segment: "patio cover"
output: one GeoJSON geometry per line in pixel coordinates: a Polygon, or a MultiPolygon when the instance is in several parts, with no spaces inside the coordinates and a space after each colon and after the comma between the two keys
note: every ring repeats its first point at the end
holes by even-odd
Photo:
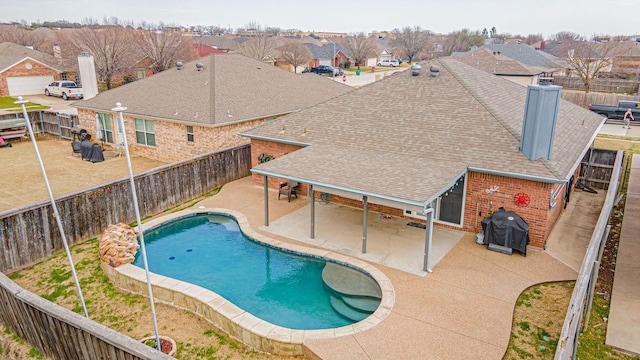
{"type": "Polygon", "coordinates": [[[467,164],[447,162],[438,160],[435,155],[430,158],[427,153],[423,158],[359,148],[353,148],[322,145],[312,145],[257,166],[251,170],[253,173],[296,180],[300,182],[387,200],[401,204],[422,208],[450,188],[467,170],[467,164]]]}
{"type": "MultiPolygon", "coordinates": [[[[436,198],[452,186],[467,170],[467,165],[445,162],[438,160],[426,161],[410,156],[366,149],[320,145],[312,145],[255,167],[251,171],[265,176],[265,225],[268,226],[268,210],[267,177],[272,176],[294,180],[309,184],[310,192],[314,190],[314,186],[360,195],[363,203],[363,219],[362,252],[366,253],[368,201],[377,203],[407,208],[425,213],[427,219],[423,271],[431,272],[430,265],[433,219],[433,210],[428,205],[436,198]]],[[[310,206],[311,212],[310,216],[311,222],[310,237],[314,239],[314,201],[311,197],[310,206]]]]}

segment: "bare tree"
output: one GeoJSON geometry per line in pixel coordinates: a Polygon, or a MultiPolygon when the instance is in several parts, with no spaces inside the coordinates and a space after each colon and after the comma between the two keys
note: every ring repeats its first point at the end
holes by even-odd
{"type": "Polygon", "coordinates": [[[524,42],[529,45],[533,45],[542,42],[544,39],[542,35],[543,34],[529,34],[525,39],[525,41],[524,42]]]}
{"type": "Polygon", "coordinates": [[[264,34],[261,34],[251,38],[244,42],[238,45],[238,51],[242,54],[248,57],[261,61],[265,62],[275,60],[277,54],[276,49],[275,41],[270,37],[269,37],[264,34]]]}
{"type": "Polygon", "coordinates": [[[282,35],[285,36],[295,36],[299,34],[302,31],[296,28],[292,28],[290,29],[283,29],[282,31],[282,35]]]}
{"type": "Polygon", "coordinates": [[[311,51],[304,44],[299,41],[295,40],[288,40],[280,49],[280,58],[290,64],[294,67],[294,73],[298,72],[296,67],[308,64],[313,58],[311,51]]]}
{"type": "Polygon", "coordinates": [[[136,39],[142,53],[148,57],[153,62],[152,69],[156,73],[169,69],[179,60],[188,61],[195,59],[197,55],[192,45],[191,38],[182,36],[180,30],[168,29],[154,30],[142,30],[137,33],[136,39]]]}
{"type": "Polygon", "coordinates": [[[105,79],[107,89],[111,89],[112,85],[112,79],[117,76],[123,75],[130,71],[135,62],[140,59],[140,54],[136,49],[133,30],[117,26],[106,26],[95,29],[88,27],[81,28],[72,34],[68,39],[70,43],[74,48],[76,54],[85,51],[93,55],[95,63],[97,75],[105,79]]]}
{"type": "Polygon", "coordinates": [[[10,42],[25,46],[31,46],[35,49],[43,52],[52,53],[52,48],[44,48],[47,41],[46,36],[41,32],[33,30],[28,30],[21,26],[9,25],[0,25],[0,42],[10,42]]]}
{"type": "Polygon", "coordinates": [[[565,39],[558,43],[561,52],[567,57],[563,58],[570,63],[572,70],[582,81],[585,86],[585,93],[589,92],[594,81],[598,76],[599,73],[609,70],[612,64],[612,59],[619,44],[618,42],[609,42],[597,43],[593,41],[582,40],[579,36],[572,37],[565,34],[560,38],[565,39]]]}
{"type": "Polygon", "coordinates": [[[482,46],[484,43],[484,36],[478,31],[471,31],[468,29],[463,29],[461,30],[455,31],[447,35],[447,39],[445,41],[443,45],[443,51],[445,56],[451,55],[451,53],[459,51],[468,51],[473,46],[482,46]]]}
{"type": "Polygon", "coordinates": [[[417,25],[413,27],[406,27],[401,30],[395,28],[392,32],[392,38],[390,43],[393,47],[402,51],[409,57],[409,63],[411,63],[414,57],[419,53],[426,50],[429,45],[429,32],[421,30],[421,27],[417,25]]]}
{"type": "Polygon", "coordinates": [[[551,37],[551,40],[559,42],[571,42],[578,41],[582,40],[581,36],[578,34],[571,32],[566,31],[562,31],[555,34],[551,37]]]}
{"type": "Polygon", "coordinates": [[[364,33],[356,33],[356,34],[341,38],[339,42],[344,48],[348,52],[348,56],[353,59],[356,64],[359,68],[361,64],[366,63],[366,60],[375,53],[375,45],[371,39],[367,37],[364,33]]]}
{"type": "Polygon", "coordinates": [[[282,34],[282,30],[278,27],[268,27],[270,26],[266,27],[264,32],[269,36],[279,36],[282,34]]]}

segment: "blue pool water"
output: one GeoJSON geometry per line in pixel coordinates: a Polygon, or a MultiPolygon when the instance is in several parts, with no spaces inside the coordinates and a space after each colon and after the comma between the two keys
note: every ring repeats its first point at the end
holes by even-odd
{"type": "MultiPolygon", "coordinates": [[[[288,253],[262,245],[244,236],[234,218],[217,214],[200,214],[177,219],[144,233],[149,269],[152,272],[201,286],[219,294],[239,307],[257,317],[274,324],[293,329],[318,329],[333,328],[348,325],[354,322],[338,314],[331,306],[328,292],[323,285],[321,274],[326,262],[315,258],[288,253]]],[[[144,267],[141,256],[137,256],[133,264],[139,267],[144,267]]]]}

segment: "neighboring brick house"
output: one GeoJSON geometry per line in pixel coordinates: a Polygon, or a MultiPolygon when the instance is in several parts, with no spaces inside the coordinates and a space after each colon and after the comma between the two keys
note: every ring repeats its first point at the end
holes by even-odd
{"type": "Polygon", "coordinates": [[[338,44],[325,44],[321,46],[310,43],[303,44],[306,45],[312,53],[313,59],[309,62],[308,67],[311,68],[321,65],[329,65],[339,67],[345,67],[345,64],[350,61],[348,56],[344,52],[342,45],[338,44]]]}
{"type": "MultiPolygon", "coordinates": [[[[602,117],[563,100],[559,102],[555,132],[551,134],[551,158],[532,160],[520,150],[522,139],[531,139],[529,129],[523,138],[523,118],[528,89],[450,58],[443,58],[422,66],[422,74],[413,77],[411,71],[401,72],[352,92],[239,134],[251,138],[254,185],[263,185],[265,177],[270,187],[275,188],[283,178],[300,182],[302,195],[311,184],[315,192],[329,193],[331,201],[363,208],[366,198],[368,209],[416,220],[424,220],[424,212],[432,212],[436,224],[460,230],[478,231],[485,216],[501,207],[517,212],[530,224],[530,245],[541,249],[564,206],[567,189],[603,122],[602,117]],[[258,164],[258,155],[274,155],[274,160],[258,164]],[[429,74],[430,65],[439,65],[439,71],[429,74]]],[[[554,90],[559,100],[559,87],[545,87],[543,91],[554,90]]]]}
{"type": "Polygon", "coordinates": [[[499,52],[491,50],[487,48],[481,48],[475,51],[462,54],[453,58],[473,67],[506,79],[518,84],[525,86],[533,84],[538,84],[541,76],[544,72],[543,69],[525,65],[515,60],[503,55],[499,52]]]}
{"type": "Polygon", "coordinates": [[[91,99],[75,102],[71,106],[78,108],[80,126],[95,135],[97,130],[96,115],[100,121],[105,143],[116,147],[122,142],[118,135],[115,113],[111,110],[119,102],[127,109],[124,113],[127,140],[132,153],[166,161],[176,161],[246,143],[248,139],[239,137],[237,133],[292,112],[297,111],[353,90],[349,87],[313,74],[294,74],[270,65],[236,54],[214,54],[184,64],[181,69],[173,68],[144,79],[101,93],[91,99]]]}
{"type": "Polygon", "coordinates": [[[8,42],[0,43],[0,96],[16,96],[23,95],[44,94],[44,88],[54,80],[70,80],[75,81],[75,70],[68,69],[63,65],[61,60],[51,55],[17,44],[8,42]]]}

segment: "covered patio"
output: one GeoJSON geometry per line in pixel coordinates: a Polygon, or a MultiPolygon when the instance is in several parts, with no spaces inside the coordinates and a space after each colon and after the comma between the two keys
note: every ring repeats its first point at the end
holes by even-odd
{"type": "MultiPolygon", "coordinates": [[[[297,238],[308,243],[342,251],[367,260],[384,258],[386,264],[412,273],[431,272],[434,261],[441,259],[462,236],[462,232],[449,232],[449,241],[438,241],[438,252],[434,256],[434,213],[437,209],[437,199],[446,195],[455,187],[462,190],[459,213],[464,209],[464,177],[467,171],[466,166],[433,159],[426,161],[419,158],[400,156],[384,152],[365,150],[355,151],[350,146],[343,147],[316,145],[303,148],[287,155],[261,164],[250,171],[263,177],[264,226],[271,228],[269,208],[269,178],[288,179],[306,184],[309,197],[307,215],[307,237],[301,232],[292,235],[289,223],[299,223],[304,222],[302,213],[298,213],[294,221],[283,220],[283,225],[278,227],[282,235],[297,238]],[[350,224],[358,223],[356,213],[360,214],[361,236],[349,230],[348,244],[338,243],[332,233],[346,235],[345,230],[340,228],[338,224],[347,224],[343,221],[330,221],[321,226],[316,221],[316,197],[323,191],[328,197],[337,196],[344,201],[362,203],[362,211],[351,211],[343,206],[333,206],[331,211],[326,211],[325,216],[342,220],[347,218],[350,224]],[[408,219],[370,212],[369,204],[419,213],[425,220],[421,247],[419,241],[411,240],[404,236],[390,237],[388,232],[391,227],[397,232],[404,232],[408,219]],[[398,225],[382,227],[385,231],[378,231],[375,235],[379,240],[369,241],[369,229],[381,229],[370,224],[383,219],[390,223],[398,219],[398,225]],[[412,260],[394,258],[404,253],[413,253],[412,260]],[[422,253],[421,267],[414,266],[415,257],[422,253]],[[359,254],[351,250],[357,247],[355,241],[361,239],[359,254]],[[330,166],[305,166],[310,163],[319,164],[330,164],[330,166]],[[316,231],[325,231],[321,238],[316,239],[316,231]],[[384,164],[402,163],[402,166],[392,167],[384,164]],[[390,251],[390,245],[394,246],[394,251],[390,251]]],[[[446,230],[442,229],[437,233],[446,234],[446,230]]],[[[268,231],[279,233],[277,229],[268,231]]],[[[418,233],[412,231],[412,237],[418,233]]]]}
{"type": "MultiPolygon", "coordinates": [[[[367,217],[367,250],[363,253],[361,249],[362,240],[363,210],[335,204],[323,204],[316,201],[315,210],[315,221],[316,229],[314,238],[309,237],[310,219],[310,204],[270,222],[269,227],[261,226],[260,230],[337,252],[416,275],[424,276],[428,273],[423,269],[424,261],[426,229],[408,225],[412,221],[403,218],[387,216],[370,211],[367,217]]],[[[467,232],[433,226],[430,250],[430,266],[432,270],[467,232]]]]}

